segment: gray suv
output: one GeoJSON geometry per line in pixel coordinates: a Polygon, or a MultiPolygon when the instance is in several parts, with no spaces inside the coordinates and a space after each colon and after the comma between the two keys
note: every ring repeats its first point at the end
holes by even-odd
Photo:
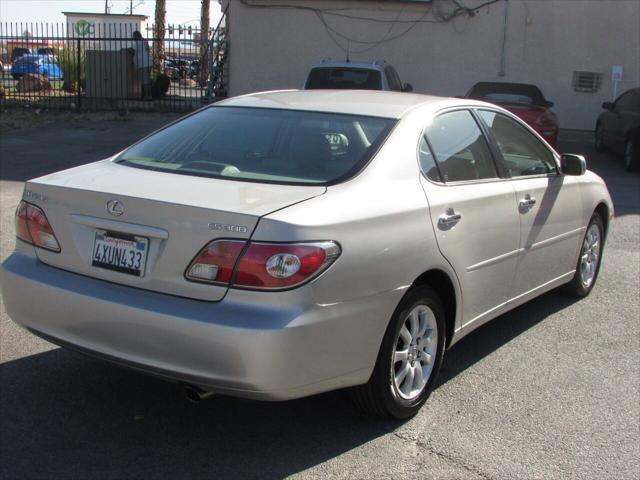
{"type": "Polygon", "coordinates": [[[359,63],[347,61],[339,62],[324,59],[321,64],[312,67],[305,83],[305,90],[324,89],[340,89],[373,90],[408,92],[414,91],[412,85],[401,81],[396,69],[382,59],[371,63],[359,63]]]}

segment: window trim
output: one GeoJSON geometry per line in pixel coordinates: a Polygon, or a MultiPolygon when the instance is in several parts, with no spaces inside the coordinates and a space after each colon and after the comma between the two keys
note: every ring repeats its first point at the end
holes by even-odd
{"type": "Polygon", "coordinates": [[[476,106],[457,106],[444,108],[433,113],[430,124],[439,116],[457,111],[465,111],[469,112],[472,118],[476,123],[482,135],[487,143],[494,167],[498,176],[494,178],[477,179],[451,182],[444,182],[439,163],[427,134],[428,125],[423,128],[417,142],[416,153],[416,157],[420,173],[426,180],[435,185],[442,186],[456,186],[476,184],[493,183],[509,180],[509,177],[502,176],[506,169],[503,164],[498,165],[498,161],[491,143],[487,137],[486,133],[482,124],[478,122],[478,118],[473,110],[476,106]],[[435,181],[429,178],[424,171],[420,159],[420,145],[423,137],[427,144],[438,170],[440,182],[435,181]]]}
{"type": "Polygon", "coordinates": [[[494,153],[499,159],[502,168],[507,174],[509,179],[515,180],[519,179],[538,178],[545,178],[561,176],[560,161],[560,156],[555,150],[548,145],[536,131],[520,118],[510,112],[497,109],[490,106],[475,106],[474,109],[479,121],[483,124],[486,129],[488,134],[491,138],[491,146],[496,149],[494,153]],[[555,164],[555,172],[551,172],[544,174],[512,176],[506,166],[506,163],[495,138],[489,127],[478,112],[483,110],[492,112],[497,114],[501,114],[511,119],[532,135],[542,147],[546,149],[550,152],[555,164]]]}

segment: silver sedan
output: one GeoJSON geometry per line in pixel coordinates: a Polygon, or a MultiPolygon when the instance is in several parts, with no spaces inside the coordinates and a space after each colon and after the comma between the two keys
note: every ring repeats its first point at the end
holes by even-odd
{"type": "Polygon", "coordinates": [[[606,186],[577,155],[560,155],[522,121],[499,107],[477,101],[385,92],[343,91],[282,91],[237,97],[198,111],[145,138],[114,157],[28,181],[16,213],[16,249],[2,266],[2,291],[7,312],[20,325],[51,342],[180,383],[194,400],[215,393],[268,400],[285,400],[348,387],[361,407],[381,415],[404,418],[416,413],[432,391],[446,350],[478,326],[545,292],[561,286],[572,295],[587,296],[596,282],[613,208],[606,186]]]}

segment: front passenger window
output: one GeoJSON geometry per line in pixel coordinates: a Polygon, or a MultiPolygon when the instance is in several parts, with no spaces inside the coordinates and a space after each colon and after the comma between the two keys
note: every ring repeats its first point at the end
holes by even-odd
{"type": "MultiPolygon", "coordinates": [[[[442,178],[443,182],[455,182],[497,178],[497,173],[488,144],[473,116],[468,110],[460,110],[440,115],[434,119],[431,125],[427,128],[426,135],[432,147],[442,178]]],[[[428,177],[430,172],[425,172],[428,177]]]]}
{"type": "Polygon", "coordinates": [[[496,141],[504,159],[505,164],[512,177],[550,174],[558,172],[553,153],[529,131],[508,116],[492,111],[478,110],[480,116],[490,129],[496,141]]]}

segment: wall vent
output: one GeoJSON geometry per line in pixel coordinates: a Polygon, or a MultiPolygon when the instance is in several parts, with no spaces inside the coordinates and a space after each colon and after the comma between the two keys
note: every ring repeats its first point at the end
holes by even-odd
{"type": "Polygon", "coordinates": [[[574,71],[573,74],[572,84],[574,91],[579,92],[594,93],[600,90],[602,80],[602,73],[586,71],[574,71]]]}

